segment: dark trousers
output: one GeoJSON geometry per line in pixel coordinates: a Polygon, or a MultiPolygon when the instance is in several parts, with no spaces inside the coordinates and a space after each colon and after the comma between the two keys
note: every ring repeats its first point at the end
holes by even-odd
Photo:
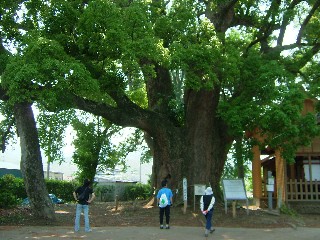
{"type": "Polygon", "coordinates": [[[170,205],[167,205],[167,206],[163,208],[159,207],[159,213],[160,221],[160,225],[163,225],[163,219],[165,213],[166,219],[166,224],[170,225],[169,224],[170,218],[170,205]]]}
{"type": "Polygon", "coordinates": [[[206,221],[206,229],[211,230],[212,224],[213,209],[212,209],[205,215],[206,221]]]}

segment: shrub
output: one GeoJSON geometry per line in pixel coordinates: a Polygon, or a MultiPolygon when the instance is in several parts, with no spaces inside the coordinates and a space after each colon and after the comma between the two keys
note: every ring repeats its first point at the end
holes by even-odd
{"type": "Polygon", "coordinates": [[[280,209],[280,211],[281,213],[286,214],[292,216],[296,216],[298,215],[296,211],[293,209],[284,204],[283,204],[280,209]]]}
{"type": "Polygon", "coordinates": [[[114,199],[115,190],[115,186],[110,185],[108,186],[98,186],[100,185],[96,186],[94,190],[95,194],[99,199],[100,197],[100,201],[109,202],[109,201],[113,201],[114,199]]]}
{"type": "Polygon", "coordinates": [[[136,185],[132,186],[127,186],[125,189],[124,194],[124,198],[127,200],[143,199],[144,200],[149,198],[152,194],[152,188],[150,184],[145,184],[137,183],[136,185]]]}
{"type": "Polygon", "coordinates": [[[45,180],[48,193],[52,193],[56,195],[57,197],[62,199],[66,202],[70,202],[74,200],[73,196],[72,194],[75,190],[77,186],[77,182],[72,181],[56,180],[51,179],[47,179],[45,180]]]}
{"type": "Polygon", "coordinates": [[[17,206],[20,201],[16,196],[9,192],[0,192],[0,208],[12,208],[16,206],[17,206]]]}
{"type": "Polygon", "coordinates": [[[3,191],[0,192],[0,207],[3,208],[9,208],[13,207],[17,205],[21,202],[21,199],[25,198],[27,194],[26,193],[23,180],[21,178],[17,178],[10,174],[7,174],[0,178],[0,189],[5,189],[5,192],[3,191]]]}
{"type": "MultiPolygon", "coordinates": [[[[22,199],[26,198],[27,195],[24,184],[24,180],[20,178],[17,178],[10,174],[0,177],[0,189],[5,189],[5,194],[2,192],[0,192],[0,208],[11,208],[16,206],[21,203],[22,199]]],[[[54,193],[57,197],[62,199],[66,202],[70,202],[74,200],[72,194],[78,184],[77,182],[73,182],[49,179],[49,180],[45,179],[46,186],[49,193],[54,193]]]]}

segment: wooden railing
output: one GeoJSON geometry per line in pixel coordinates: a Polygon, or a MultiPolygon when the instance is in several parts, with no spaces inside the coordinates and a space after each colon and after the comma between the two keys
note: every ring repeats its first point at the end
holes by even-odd
{"type": "Polygon", "coordinates": [[[308,181],[300,179],[299,180],[295,179],[289,179],[287,183],[287,200],[290,201],[315,201],[320,200],[320,181],[308,181]]]}

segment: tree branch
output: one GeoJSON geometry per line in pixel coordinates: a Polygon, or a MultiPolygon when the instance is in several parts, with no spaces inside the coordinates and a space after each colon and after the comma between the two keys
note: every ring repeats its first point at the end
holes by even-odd
{"type": "Polygon", "coordinates": [[[215,27],[219,32],[223,33],[227,30],[231,23],[234,17],[234,7],[238,0],[232,0],[228,1],[222,1],[216,9],[219,10],[215,13],[212,12],[210,1],[204,1],[205,5],[206,5],[205,14],[207,18],[211,20],[211,21],[215,26],[215,27]]]}
{"type": "Polygon", "coordinates": [[[104,103],[100,103],[77,96],[73,94],[73,103],[75,107],[79,109],[107,119],[113,123],[125,127],[133,127],[138,128],[147,132],[152,136],[155,136],[158,130],[170,126],[174,127],[172,123],[164,116],[156,112],[143,109],[131,102],[131,104],[123,105],[115,107],[104,103]],[[158,129],[151,126],[158,125],[158,129]]]}
{"type": "Polygon", "coordinates": [[[301,43],[302,36],[305,29],[311,18],[314,14],[317,9],[319,8],[320,4],[320,0],[317,0],[314,5],[310,11],[308,15],[305,19],[300,28],[297,38],[296,42],[299,44],[301,43]]]}
{"type": "Polygon", "coordinates": [[[9,121],[7,125],[6,131],[2,132],[1,141],[1,147],[2,153],[4,153],[6,149],[6,143],[8,139],[8,137],[10,133],[11,128],[14,126],[15,122],[15,120],[13,116],[9,121]]]}
{"type": "Polygon", "coordinates": [[[283,20],[281,25],[280,30],[279,36],[277,40],[277,46],[281,46],[283,42],[284,37],[286,29],[286,28],[288,25],[290,20],[290,16],[291,12],[302,0],[293,0],[289,6],[284,14],[283,20]]]}
{"type": "Polygon", "coordinates": [[[274,23],[274,17],[272,17],[273,19],[272,21],[268,21],[271,16],[275,16],[274,12],[279,10],[280,5],[280,1],[278,0],[276,1],[272,1],[272,3],[265,16],[262,22],[262,24],[258,29],[257,38],[251,42],[248,46],[246,50],[248,52],[251,47],[258,43],[262,44],[261,45],[261,52],[265,53],[269,51],[268,39],[276,28],[279,26],[274,23]]]}

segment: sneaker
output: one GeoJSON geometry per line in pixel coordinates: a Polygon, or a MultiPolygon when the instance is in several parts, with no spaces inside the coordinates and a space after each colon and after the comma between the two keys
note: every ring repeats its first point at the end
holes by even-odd
{"type": "Polygon", "coordinates": [[[160,229],[163,229],[164,228],[163,225],[160,225],[160,229]]]}
{"type": "Polygon", "coordinates": [[[205,237],[208,237],[208,234],[205,234],[205,237]]]}
{"type": "Polygon", "coordinates": [[[212,233],[216,230],[214,229],[212,229],[211,228],[210,233],[212,233]]]}
{"type": "Polygon", "coordinates": [[[170,229],[170,225],[169,227],[167,224],[166,229],[170,229]]]}
{"type": "Polygon", "coordinates": [[[87,232],[92,232],[92,229],[88,229],[90,230],[84,231],[87,232]]]}

